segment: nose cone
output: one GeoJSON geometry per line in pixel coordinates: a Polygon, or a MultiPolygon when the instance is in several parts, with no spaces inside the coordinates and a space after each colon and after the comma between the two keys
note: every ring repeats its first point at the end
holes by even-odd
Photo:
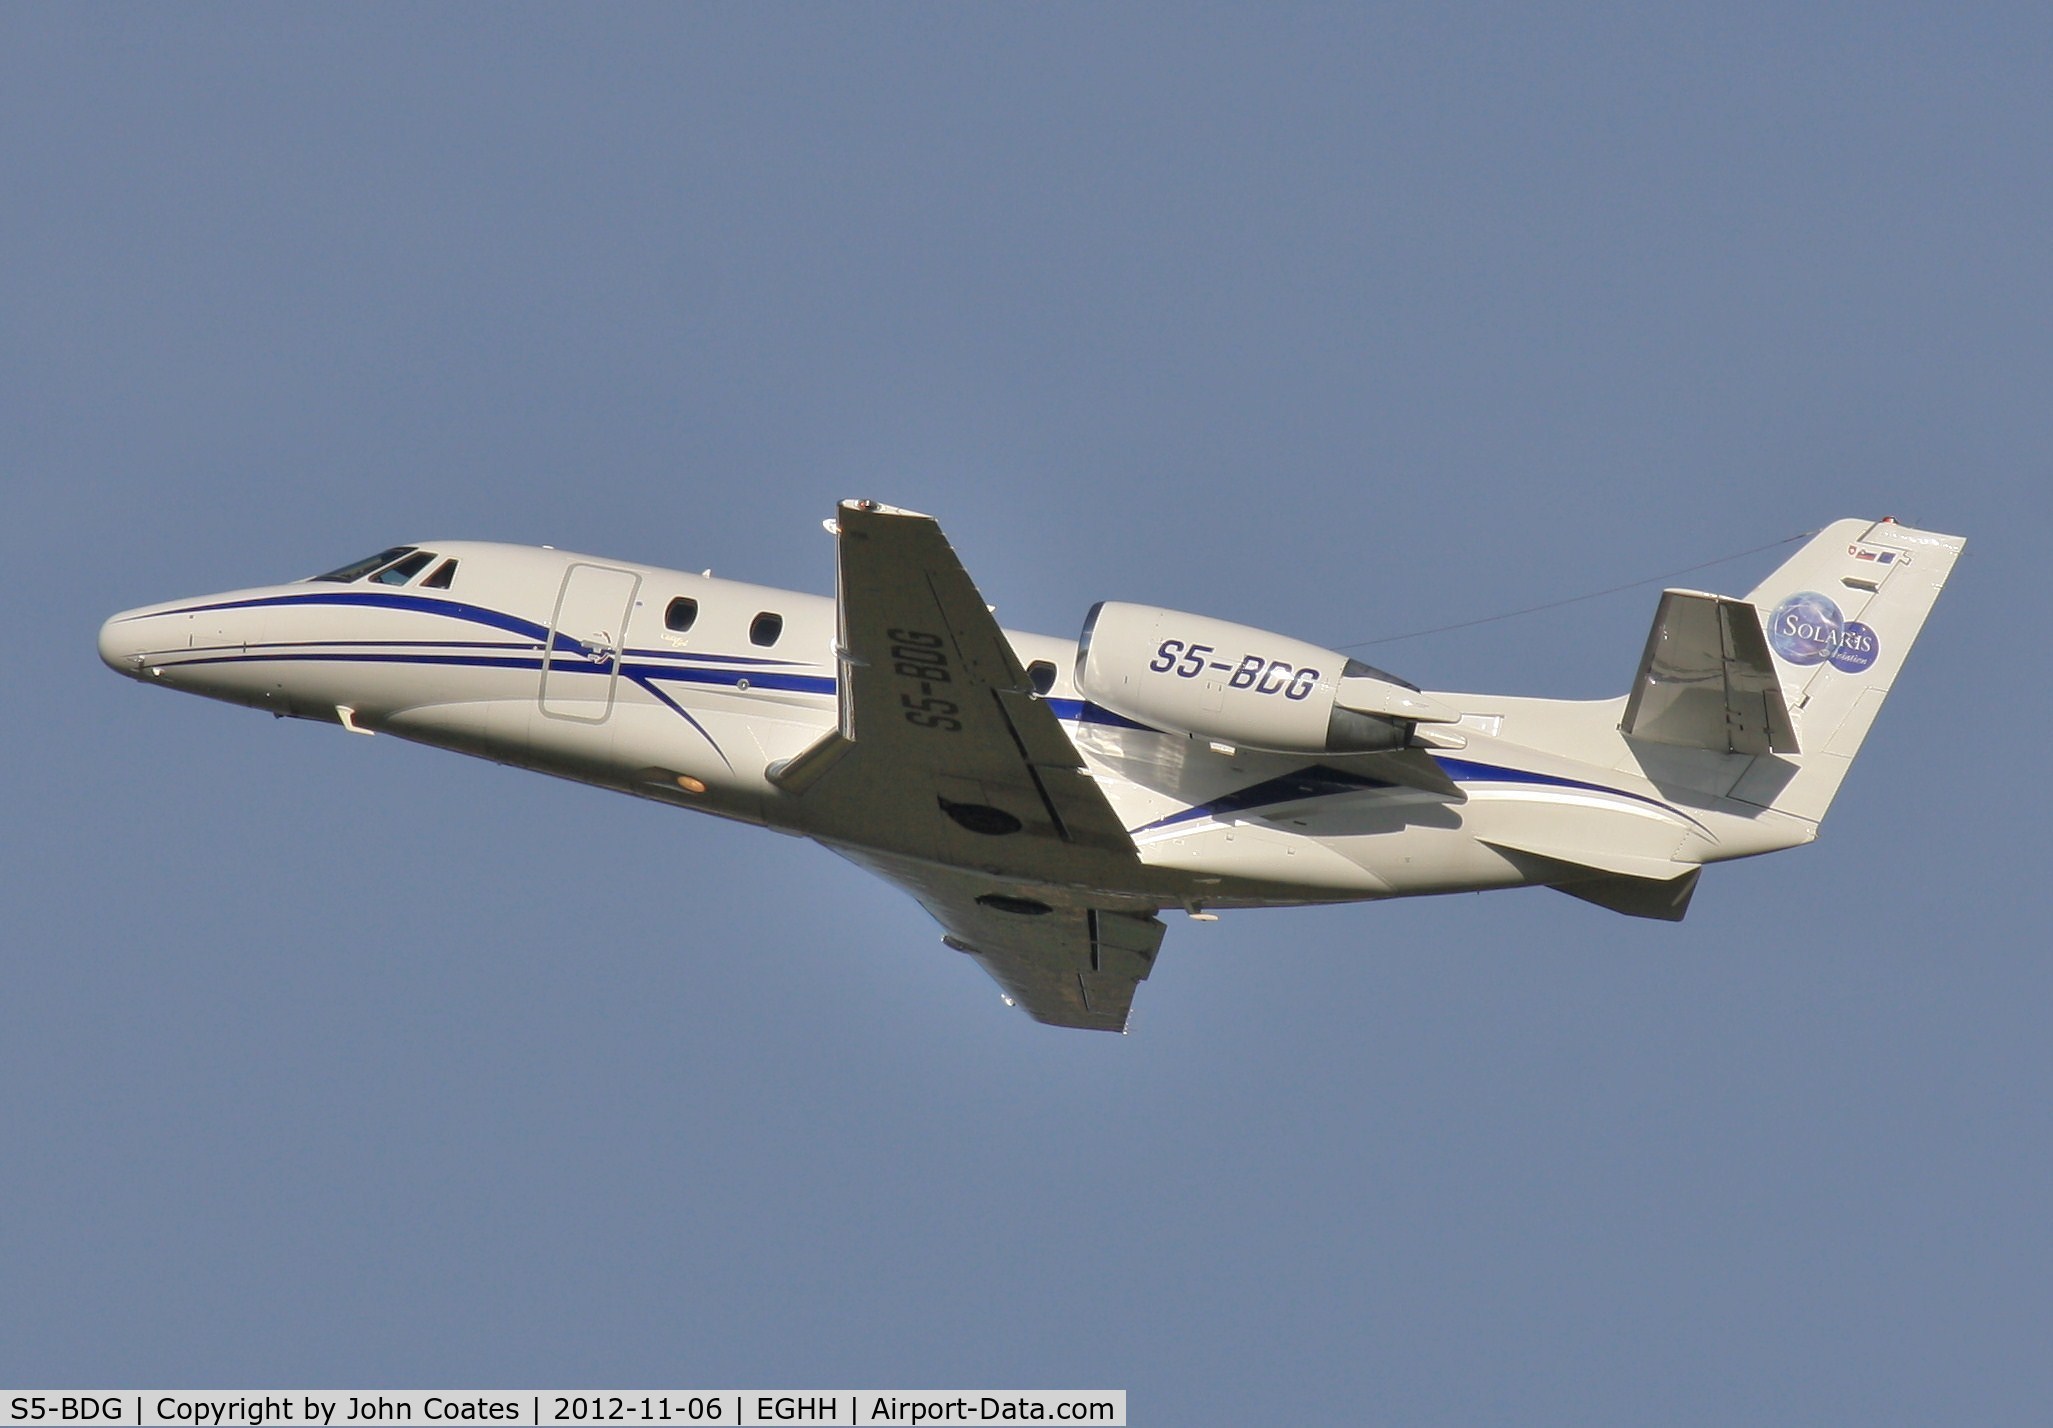
{"type": "Polygon", "coordinates": [[[142,648],[136,611],[125,611],[107,620],[99,630],[98,651],[103,662],[118,673],[131,676],[138,675],[142,648]]]}

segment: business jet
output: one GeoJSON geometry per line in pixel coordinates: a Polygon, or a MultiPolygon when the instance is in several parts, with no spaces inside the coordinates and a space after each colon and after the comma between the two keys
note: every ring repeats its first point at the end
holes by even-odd
{"type": "Polygon", "coordinates": [[[1219,619],[1128,603],[1096,604],[1075,641],[1002,630],[933,518],[869,501],[846,501],[828,523],[839,552],[833,599],[551,549],[453,540],[399,546],[314,578],[132,609],[107,620],[98,637],[102,660],[136,680],[370,735],[390,735],[811,838],[909,892],[1018,1007],[1045,1024],[1121,1032],[1164,938],[1163,910],[1211,920],[1218,910],[1342,902],[1541,885],[1637,918],[1681,919],[1705,865],[1811,842],[1965,541],[1889,521],[1843,520],[1822,529],[1745,599],[1674,588],[1663,593],[1630,691],[1592,702],[1429,691],[1336,651],[1219,619]]]}

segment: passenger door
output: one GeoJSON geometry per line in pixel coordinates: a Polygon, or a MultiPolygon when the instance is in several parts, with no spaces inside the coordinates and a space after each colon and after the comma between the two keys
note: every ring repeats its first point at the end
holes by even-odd
{"type": "Polygon", "coordinates": [[[571,565],[566,571],[553,618],[539,686],[540,710],[548,716],[598,724],[609,718],[629,616],[641,577],[628,570],[580,562],[571,565]]]}

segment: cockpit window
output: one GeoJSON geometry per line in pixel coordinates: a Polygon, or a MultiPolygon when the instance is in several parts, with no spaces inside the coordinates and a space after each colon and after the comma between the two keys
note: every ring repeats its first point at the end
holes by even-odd
{"type": "Polygon", "coordinates": [[[387,549],[375,555],[313,578],[315,580],[342,583],[352,582],[412,551],[414,547],[400,546],[387,549]]]}
{"type": "Polygon", "coordinates": [[[447,589],[451,587],[457,567],[457,561],[453,558],[445,561],[421,582],[421,588],[447,589]]]}
{"type": "Polygon", "coordinates": [[[387,585],[404,585],[425,568],[435,559],[435,553],[417,550],[380,571],[374,578],[374,582],[387,585]]]}

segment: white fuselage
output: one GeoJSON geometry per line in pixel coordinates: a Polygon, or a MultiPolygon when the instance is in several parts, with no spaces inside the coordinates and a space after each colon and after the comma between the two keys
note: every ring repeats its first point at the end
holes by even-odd
{"type": "MultiPolygon", "coordinates": [[[[271,711],[400,737],[819,839],[846,852],[866,847],[861,826],[825,826],[771,775],[836,726],[836,607],[833,599],[542,548],[471,542],[425,543],[435,560],[402,583],[302,581],[129,610],[106,622],[99,648],[109,666],[141,680],[271,711]],[[457,564],[438,588],[427,584],[448,560],[457,564]]],[[[1432,755],[1459,793],[1388,781],[1362,760],[1253,752],[1146,727],[1084,701],[1075,687],[1076,641],[1006,632],[1137,846],[1149,885],[1115,890],[1153,904],[1242,906],[1339,901],[1511,886],[1547,880],[1531,861],[1502,851],[1540,841],[1584,848],[1625,867],[1637,859],[1703,863],[1808,841],[1812,823],[1726,804],[1713,776],[1643,764],[1649,753],[1617,734],[1621,700],[1581,703],[1434,693],[1463,717],[1434,736],[1432,755]]]]}

